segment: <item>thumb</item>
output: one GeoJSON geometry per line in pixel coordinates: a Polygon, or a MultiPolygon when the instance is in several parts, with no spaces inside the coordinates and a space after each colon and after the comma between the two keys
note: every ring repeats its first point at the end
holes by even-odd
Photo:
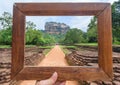
{"type": "Polygon", "coordinates": [[[45,80],[41,80],[39,84],[37,85],[53,85],[56,81],[58,76],[57,72],[54,72],[53,74],[49,79],[45,80]]]}
{"type": "Polygon", "coordinates": [[[59,85],[65,85],[66,84],[66,80],[65,82],[63,82],[59,85]]]}

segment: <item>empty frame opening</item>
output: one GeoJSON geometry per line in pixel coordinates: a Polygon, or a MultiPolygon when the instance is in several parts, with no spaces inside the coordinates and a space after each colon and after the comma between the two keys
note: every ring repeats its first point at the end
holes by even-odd
{"type": "Polygon", "coordinates": [[[98,67],[98,49],[97,22],[97,18],[93,16],[27,16],[26,18],[26,22],[25,41],[25,52],[24,65],[27,66],[38,66],[36,67],[45,66],[43,67],[50,66],[56,66],[54,67],[63,66],[93,66],[98,67]]]}

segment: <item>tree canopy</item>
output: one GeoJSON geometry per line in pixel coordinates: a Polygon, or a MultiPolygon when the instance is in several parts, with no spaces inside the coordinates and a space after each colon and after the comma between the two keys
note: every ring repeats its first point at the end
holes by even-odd
{"type": "Polygon", "coordinates": [[[75,28],[73,29],[71,29],[66,33],[65,38],[63,42],[66,44],[72,44],[84,42],[84,38],[85,39],[83,35],[84,35],[84,32],[82,30],[75,28]]]}
{"type": "MultiPolygon", "coordinates": [[[[26,34],[25,40],[27,45],[31,45],[29,44],[36,45],[45,45],[54,43],[55,41],[53,37],[45,33],[44,33],[41,31],[37,29],[36,28],[36,24],[32,23],[34,22],[29,21],[27,22],[26,23],[26,29],[25,33],[26,31],[25,36],[26,34]]],[[[10,13],[6,12],[5,11],[2,15],[1,17],[0,15],[0,44],[9,45],[11,45],[12,39],[12,15],[10,13]]]]}
{"type": "Polygon", "coordinates": [[[1,26],[0,31],[0,44],[7,44],[7,45],[11,44],[12,40],[12,35],[11,37],[12,33],[12,29],[11,31],[12,27],[12,15],[10,13],[6,12],[4,12],[0,18],[0,28],[1,26]]]}
{"type": "MultiPolygon", "coordinates": [[[[83,31],[77,28],[75,28],[68,30],[66,34],[48,34],[43,31],[40,30],[36,28],[36,24],[31,21],[26,22],[26,29],[25,33],[26,37],[25,38],[26,44],[31,45],[29,44],[36,45],[48,45],[56,43],[68,44],[83,43],[87,42],[89,43],[93,42],[97,42],[97,18],[95,17],[93,17],[90,22],[88,26],[88,28],[87,32],[83,32],[83,31]]],[[[12,15],[10,13],[6,12],[4,12],[0,17],[0,44],[11,45],[12,39],[12,15]]],[[[113,42],[119,44],[120,44],[120,0],[119,0],[115,2],[114,2],[112,6],[112,24],[113,38],[113,42]]]]}
{"type": "Polygon", "coordinates": [[[113,42],[120,42],[120,0],[115,2],[114,2],[112,6],[112,19],[113,33],[113,42]]]}
{"type": "Polygon", "coordinates": [[[89,23],[87,32],[88,42],[97,42],[97,21],[96,17],[92,17],[94,18],[90,20],[92,21],[89,23]]]}
{"type": "MultiPolygon", "coordinates": [[[[115,2],[114,2],[112,6],[112,29],[113,39],[113,43],[120,44],[120,0],[119,0],[115,2]]],[[[88,42],[97,42],[97,19],[94,17],[91,21],[88,26],[87,34],[88,38],[88,42]]]]}

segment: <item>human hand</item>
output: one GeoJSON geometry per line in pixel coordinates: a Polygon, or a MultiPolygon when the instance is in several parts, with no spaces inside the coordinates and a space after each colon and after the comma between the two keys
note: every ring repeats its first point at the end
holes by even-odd
{"type": "Polygon", "coordinates": [[[36,85],[65,85],[66,82],[56,82],[58,77],[58,76],[57,72],[54,72],[52,76],[48,79],[39,81],[36,82],[36,85]]]}

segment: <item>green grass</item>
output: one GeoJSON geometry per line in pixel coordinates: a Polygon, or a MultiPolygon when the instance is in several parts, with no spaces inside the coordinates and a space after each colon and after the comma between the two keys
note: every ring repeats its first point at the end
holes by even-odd
{"type": "Polygon", "coordinates": [[[111,45],[114,47],[120,47],[120,45],[116,44],[111,45]]]}
{"type": "Polygon", "coordinates": [[[54,47],[55,46],[39,46],[39,48],[44,49],[50,49],[54,47]]]}
{"type": "Polygon", "coordinates": [[[43,54],[45,55],[55,46],[39,46],[39,48],[44,49],[43,54]]]}
{"type": "Polygon", "coordinates": [[[11,46],[9,45],[0,45],[0,48],[11,48],[11,46]]]}
{"type": "Polygon", "coordinates": [[[77,43],[79,44],[74,44],[77,46],[98,46],[98,43],[77,43]]]}
{"type": "Polygon", "coordinates": [[[50,52],[51,49],[45,49],[43,52],[44,56],[45,55],[49,54],[47,53],[50,52]]]}
{"type": "Polygon", "coordinates": [[[25,47],[38,47],[42,49],[49,49],[53,47],[51,46],[42,46],[30,45],[25,45],[25,47]]]}
{"type": "Polygon", "coordinates": [[[67,49],[77,49],[77,47],[75,46],[65,46],[61,45],[60,48],[61,46],[62,51],[66,54],[70,53],[70,50],[67,49]]]}
{"type": "MultiPolygon", "coordinates": [[[[98,46],[98,43],[78,43],[80,44],[75,44],[75,46],[98,46]]],[[[120,47],[120,43],[114,43],[111,45],[120,47]]]]}
{"type": "Polygon", "coordinates": [[[64,53],[65,54],[67,54],[71,52],[67,49],[62,49],[64,53]]]}
{"type": "Polygon", "coordinates": [[[114,41],[113,46],[120,46],[120,42],[115,42],[114,41]]]}
{"type": "Polygon", "coordinates": [[[64,48],[69,49],[77,49],[77,47],[75,46],[59,46],[64,49],[64,48]]]}
{"type": "Polygon", "coordinates": [[[37,45],[25,45],[25,47],[35,47],[37,45]]]}

